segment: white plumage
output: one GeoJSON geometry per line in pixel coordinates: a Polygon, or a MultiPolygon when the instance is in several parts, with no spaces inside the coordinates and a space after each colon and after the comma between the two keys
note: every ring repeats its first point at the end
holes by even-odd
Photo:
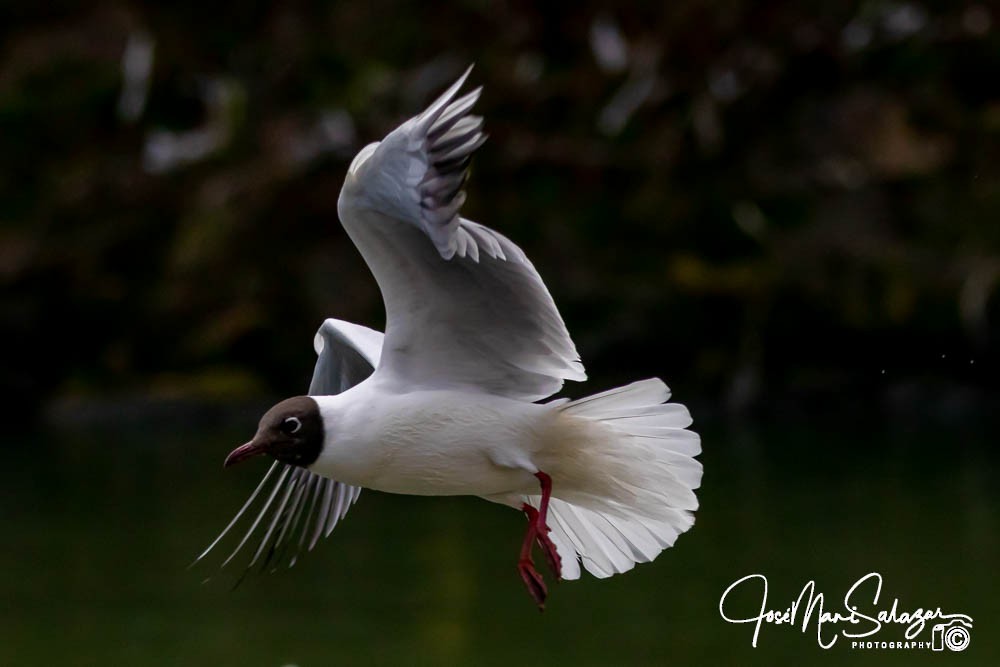
{"type": "MultiPolygon", "coordinates": [[[[381,289],[387,314],[386,334],[338,320],[326,320],[316,337],[317,364],[310,392],[323,425],[322,448],[308,465],[287,464],[237,552],[260,525],[269,526],[252,561],[267,555],[265,563],[292,540],[309,548],[344,515],[362,487],[417,495],[476,495],[526,511],[530,522],[518,567],[531,593],[542,605],[546,587],[531,563],[530,548],[536,540],[559,577],[577,579],[582,567],[599,578],[626,571],[636,563],[650,561],[692,525],[701,475],[700,444],[685,406],[669,402],[670,392],[661,380],[649,379],[575,401],[538,402],[559,390],[565,380],[586,379],[578,353],[544,283],[521,249],[503,235],[460,216],[469,159],[485,140],[481,118],[469,114],[481,90],[456,98],[468,71],[430,107],[389,134],[382,142],[366,146],[351,164],[337,206],[342,224],[364,257],[381,289]]],[[[281,403],[266,414],[257,437],[283,413],[281,403]]],[[[239,450],[244,458],[253,441],[239,450]]]]}

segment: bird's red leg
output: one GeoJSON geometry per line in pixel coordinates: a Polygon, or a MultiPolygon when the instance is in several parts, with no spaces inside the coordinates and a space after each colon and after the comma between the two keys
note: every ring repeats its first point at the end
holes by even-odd
{"type": "Polygon", "coordinates": [[[541,576],[535,568],[531,554],[532,547],[537,534],[537,521],[539,514],[535,508],[526,503],[521,506],[528,519],[528,525],[522,545],[518,566],[519,573],[527,588],[529,593],[535,601],[540,610],[544,609],[544,604],[547,594],[547,589],[541,576]]]}
{"type": "Polygon", "coordinates": [[[555,546],[548,535],[550,529],[547,524],[547,516],[552,487],[551,477],[545,473],[540,471],[534,474],[539,479],[542,493],[539,509],[535,518],[536,527],[535,532],[535,537],[542,550],[548,564],[557,580],[561,579],[561,559],[555,546]]]}
{"type": "Polygon", "coordinates": [[[547,596],[547,590],[543,579],[534,566],[531,551],[536,540],[542,550],[548,564],[557,579],[561,579],[561,559],[554,544],[548,536],[550,530],[546,522],[552,484],[550,476],[540,471],[535,475],[540,480],[542,495],[538,510],[526,503],[521,506],[528,519],[528,525],[522,544],[518,565],[518,570],[530,594],[540,609],[544,610],[544,603],[547,596]]]}

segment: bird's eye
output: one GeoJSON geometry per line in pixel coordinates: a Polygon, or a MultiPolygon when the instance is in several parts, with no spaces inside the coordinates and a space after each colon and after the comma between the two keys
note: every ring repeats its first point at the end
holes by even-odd
{"type": "Polygon", "coordinates": [[[295,434],[300,430],[302,425],[300,420],[296,417],[287,417],[281,424],[280,428],[282,432],[290,435],[295,434]]]}

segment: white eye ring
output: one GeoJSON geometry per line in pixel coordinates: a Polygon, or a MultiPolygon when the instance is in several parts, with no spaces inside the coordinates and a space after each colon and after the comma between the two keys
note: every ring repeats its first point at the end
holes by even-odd
{"type": "Polygon", "coordinates": [[[302,426],[301,421],[296,417],[287,417],[282,424],[282,430],[289,434],[294,434],[298,433],[302,426]]]}

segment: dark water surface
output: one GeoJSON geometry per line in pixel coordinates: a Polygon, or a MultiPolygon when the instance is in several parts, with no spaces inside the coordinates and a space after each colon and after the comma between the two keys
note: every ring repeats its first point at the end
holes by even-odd
{"type": "MultiPolygon", "coordinates": [[[[535,611],[514,570],[524,519],[511,510],[472,498],[410,498],[365,492],[344,523],[292,570],[250,578],[232,592],[233,573],[202,584],[214,567],[184,568],[230,518],[266,468],[262,461],[223,472],[221,459],[253,429],[182,427],[113,432],[84,430],[26,435],[7,445],[2,477],[4,546],[0,554],[0,665],[633,665],[743,664],[1000,665],[1000,493],[997,454],[991,428],[868,424],[833,418],[822,423],[746,427],[703,424],[705,475],[696,527],[654,562],[607,580],[585,579],[553,585],[545,614],[535,611]],[[769,608],[786,609],[809,579],[815,580],[829,610],[844,612],[842,597],[853,582],[871,571],[884,577],[880,609],[899,597],[899,611],[936,606],[974,618],[970,647],[961,654],[926,650],[853,651],[842,636],[829,651],[818,648],[814,621],[806,631],[764,625],[756,649],[750,647],[753,626],[725,623],[717,611],[721,594],[734,580],[756,572],[769,577],[769,608]]],[[[732,595],[733,609],[750,615],[760,604],[760,587],[747,587],[732,595]]],[[[903,626],[891,626],[871,639],[900,640],[903,626]]],[[[931,641],[929,628],[917,638],[931,641]]]]}

